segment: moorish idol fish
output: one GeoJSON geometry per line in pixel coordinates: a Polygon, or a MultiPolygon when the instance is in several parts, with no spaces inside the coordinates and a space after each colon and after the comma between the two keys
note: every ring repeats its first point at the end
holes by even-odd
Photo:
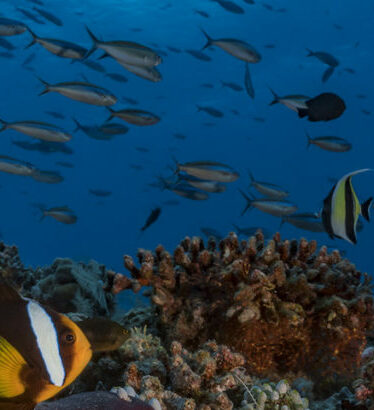
{"type": "Polygon", "coordinates": [[[22,297],[12,287],[0,282],[0,410],[31,410],[39,403],[52,397],[74,381],[87,365],[92,355],[91,347],[86,337],[77,325],[67,317],[39,304],[33,300],[22,297]]]}
{"type": "Polygon", "coordinates": [[[344,176],[334,185],[329,194],[324,200],[324,204],[322,212],[322,221],[326,231],[331,238],[337,237],[346,240],[351,243],[357,244],[356,231],[357,220],[360,214],[369,222],[370,216],[369,211],[373,198],[371,197],[363,203],[360,204],[352,185],[351,179],[354,175],[368,171],[371,169],[361,169],[350,173],[344,176]]]}

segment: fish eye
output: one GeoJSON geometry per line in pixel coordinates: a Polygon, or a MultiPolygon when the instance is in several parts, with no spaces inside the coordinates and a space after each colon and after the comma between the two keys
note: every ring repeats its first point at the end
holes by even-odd
{"type": "Polygon", "coordinates": [[[62,341],[68,344],[71,344],[75,342],[76,338],[75,334],[72,331],[68,330],[64,332],[62,336],[62,341]]]}

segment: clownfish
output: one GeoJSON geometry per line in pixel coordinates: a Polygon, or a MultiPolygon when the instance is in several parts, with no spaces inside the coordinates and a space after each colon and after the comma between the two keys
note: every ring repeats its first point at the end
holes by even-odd
{"type": "Polygon", "coordinates": [[[8,285],[0,282],[0,410],[33,410],[37,403],[44,401],[54,396],[67,386],[73,382],[86,366],[92,357],[91,345],[79,327],[67,317],[41,305],[36,301],[20,296],[17,291],[8,285]]]}

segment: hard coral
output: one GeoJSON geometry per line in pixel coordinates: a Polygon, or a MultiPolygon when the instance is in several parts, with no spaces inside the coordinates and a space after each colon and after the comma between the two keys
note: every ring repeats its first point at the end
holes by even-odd
{"type": "Polygon", "coordinates": [[[262,376],[278,377],[291,372],[314,377],[315,381],[327,385],[335,382],[337,376],[350,379],[357,369],[366,342],[365,333],[374,323],[374,309],[368,275],[359,273],[353,264],[341,257],[337,250],[329,254],[324,246],[319,251],[315,241],[282,241],[278,233],[266,245],[262,233],[258,232],[255,236],[240,242],[235,234],[231,234],[217,245],[213,239],[209,240],[206,247],[199,237],[184,239],[171,255],[161,246],[157,247],[154,254],[143,249],[138,252],[140,267],[136,266],[131,257],[125,255],[125,265],[138,285],[151,286],[153,290],[151,300],[157,308],[159,332],[170,345],[173,340],[178,340],[188,348],[197,348],[210,339],[215,339],[244,354],[250,373],[262,376]]]}

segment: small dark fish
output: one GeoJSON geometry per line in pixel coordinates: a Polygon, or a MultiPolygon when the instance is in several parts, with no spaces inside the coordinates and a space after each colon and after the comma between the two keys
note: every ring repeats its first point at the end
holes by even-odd
{"type": "Polygon", "coordinates": [[[283,8],[285,7],[281,8],[278,8],[276,11],[276,12],[283,13],[287,12],[287,8],[283,8]]]}
{"type": "Polygon", "coordinates": [[[309,49],[307,49],[308,53],[307,57],[315,57],[319,60],[325,64],[329,65],[331,67],[336,67],[339,65],[339,61],[332,55],[329,53],[321,51],[312,51],[309,49]]]}
{"type": "Polygon", "coordinates": [[[58,112],[52,111],[45,111],[45,113],[55,118],[60,119],[65,119],[66,117],[62,114],[58,112]]]}
{"type": "Polygon", "coordinates": [[[351,74],[355,74],[356,72],[354,69],[350,68],[345,68],[342,70],[351,74]]]}
{"type": "Polygon", "coordinates": [[[95,189],[89,189],[89,193],[98,197],[107,197],[113,194],[112,193],[112,192],[107,190],[95,189]]]}
{"type": "Polygon", "coordinates": [[[205,83],[201,84],[201,87],[206,88],[213,89],[214,87],[214,85],[210,83],[205,83]]]}
{"type": "Polygon", "coordinates": [[[298,114],[300,118],[308,116],[308,120],[313,122],[318,121],[329,121],[337,118],[341,116],[345,110],[346,107],[344,101],[340,97],[335,94],[331,93],[323,93],[305,102],[307,108],[298,108],[298,114]]]}
{"type": "Polygon", "coordinates": [[[206,127],[212,127],[216,125],[215,123],[211,122],[204,122],[200,125],[202,125],[206,127]]]}
{"type": "Polygon", "coordinates": [[[84,60],[77,60],[81,63],[94,70],[95,71],[102,73],[105,73],[105,67],[99,63],[95,61],[83,59],[84,60]]]}
{"type": "Polygon", "coordinates": [[[42,213],[41,220],[42,220],[47,216],[49,216],[53,218],[59,222],[70,225],[71,224],[75,224],[77,221],[77,217],[74,213],[74,211],[67,206],[55,207],[54,207],[47,209],[44,205],[40,204],[35,204],[35,206],[39,208],[42,213]]]}
{"type": "Polygon", "coordinates": [[[13,54],[9,52],[0,52],[0,57],[4,58],[13,59],[15,57],[14,54],[13,54]]]}
{"type": "Polygon", "coordinates": [[[202,10],[194,9],[194,13],[199,15],[205,18],[209,18],[211,16],[208,13],[202,10]]]}
{"type": "Polygon", "coordinates": [[[94,318],[86,319],[82,321],[76,322],[85,335],[90,343],[93,352],[107,352],[117,350],[130,336],[130,332],[116,322],[104,317],[96,317],[94,318]]]}
{"type": "Polygon", "coordinates": [[[178,139],[183,140],[185,140],[187,137],[185,135],[178,133],[174,133],[173,136],[178,139]]]}
{"type": "Polygon", "coordinates": [[[168,50],[173,52],[176,53],[181,53],[182,51],[181,49],[171,46],[167,46],[167,48],[168,50]]]}
{"type": "Polygon", "coordinates": [[[371,111],[365,110],[367,109],[363,109],[361,110],[363,114],[367,115],[371,115],[371,111]]]}
{"type": "Polygon", "coordinates": [[[45,183],[54,184],[60,183],[64,181],[64,178],[59,172],[55,171],[47,171],[35,170],[31,176],[33,179],[39,182],[45,183]]]}
{"type": "Polygon", "coordinates": [[[136,150],[140,152],[145,153],[149,152],[149,149],[144,147],[135,147],[136,150]]]}
{"type": "Polygon", "coordinates": [[[210,61],[212,60],[211,57],[204,53],[198,50],[186,49],[185,51],[195,58],[202,61],[210,61]]]}
{"type": "Polygon", "coordinates": [[[238,92],[243,91],[243,87],[238,84],[233,82],[229,82],[221,81],[222,85],[222,87],[230,88],[231,89],[238,92]]]}
{"type": "Polygon", "coordinates": [[[330,67],[327,68],[323,74],[322,78],[322,82],[324,83],[328,81],[328,80],[332,75],[334,73],[335,67],[330,66],[330,67]]]}
{"type": "Polygon", "coordinates": [[[253,120],[260,123],[264,123],[266,120],[265,118],[261,117],[252,117],[253,120]]]}
{"type": "Polygon", "coordinates": [[[142,110],[134,109],[124,109],[116,111],[107,106],[107,108],[111,114],[107,121],[113,118],[117,117],[131,124],[139,126],[148,126],[156,124],[160,121],[160,117],[150,112],[142,110]]]}
{"type": "Polygon", "coordinates": [[[135,32],[142,32],[143,30],[144,29],[137,27],[133,27],[135,28],[130,28],[130,31],[135,32]]]}
{"type": "Polygon", "coordinates": [[[124,83],[128,82],[128,78],[121,74],[115,73],[106,73],[106,76],[110,78],[115,81],[124,83]]]}
{"type": "Polygon", "coordinates": [[[13,144],[25,150],[32,151],[39,151],[37,152],[48,154],[60,152],[68,155],[73,153],[73,150],[65,144],[63,144],[56,142],[42,141],[38,142],[20,141],[12,141],[12,145],[13,144]]]}
{"type": "Polygon", "coordinates": [[[224,114],[220,111],[212,107],[208,106],[204,106],[196,105],[198,110],[198,112],[202,111],[213,117],[218,118],[220,118],[224,116],[224,114]]]}
{"type": "Polygon", "coordinates": [[[254,3],[255,5],[255,1],[253,0],[244,0],[245,3],[253,5],[254,3]]]}
{"type": "Polygon", "coordinates": [[[19,7],[16,7],[16,10],[23,14],[24,16],[38,24],[45,24],[45,22],[44,21],[40,19],[32,13],[27,10],[24,9],[19,7]]]}
{"type": "Polygon", "coordinates": [[[143,232],[150,226],[155,222],[156,222],[159,217],[161,212],[161,208],[159,207],[155,207],[151,212],[141,230],[143,232]]]}
{"type": "Polygon", "coordinates": [[[143,166],[136,164],[129,164],[130,168],[131,168],[137,171],[140,171],[144,169],[143,166]]]}
{"type": "Polygon", "coordinates": [[[344,27],[338,24],[334,23],[333,26],[335,28],[338,30],[342,30],[343,28],[344,27]]]}
{"type": "Polygon", "coordinates": [[[1,37],[0,40],[0,47],[5,49],[9,51],[11,51],[15,49],[15,46],[10,42],[4,38],[1,37]]]}
{"type": "Polygon", "coordinates": [[[40,15],[54,24],[58,26],[62,26],[63,24],[61,20],[58,17],[51,13],[45,10],[41,9],[37,7],[33,7],[33,11],[34,10],[40,14],[38,15],[40,15]]]}
{"type": "Polygon", "coordinates": [[[28,1],[41,6],[44,6],[44,3],[40,0],[28,0],[28,1]]]}
{"type": "Polygon", "coordinates": [[[245,13],[244,9],[232,1],[230,0],[210,0],[217,3],[223,8],[227,11],[237,14],[243,14],[245,13]]]}
{"type": "Polygon", "coordinates": [[[366,99],[367,97],[367,95],[365,94],[357,94],[356,97],[360,99],[366,99]]]}
{"type": "Polygon", "coordinates": [[[128,97],[122,97],[121,99],[122,101],[132,105],[138,105],[139,103],[140,102],[135,99],[128,97]]]}
{"type": "Polygon", "coordinates": [[[263,46],[268,49],[272,49],[276,48],[276,45],[272,43],[270,43],[263,46]]]}
{"type": "Polygon", "coordinates": [[[207,237],[209,238],[212,237],[219,241],[222,239],[223,239],[224,235],[217,230],[213,228],[207,227],[201,227],[200,229],[203,234],[207,237]]]}
{"type": "Polygon", "coordinates": [[[273,11],[274,9],[272,5],[266,3],[262,3],[262,6],[266,9],[270,11],[273,11]]]}
{"type": "Polygon", "coordinates": [[[244,80],[245,88],[247,92],[247,93],[253,100],[255,97],[255,92],[252,81],[250,73],[249,65],[250,64],[246,63],[245,68],[245,76],[244,80]]]}
{"type": "Polygon", "coordinates": [[[170,199],[171,200],[167,200],[163,202],[163,205],[170,206],[176,206],[180,204],[180,202],[178,200],[170,199]]]}
{"type": "Polygon", "coordinates": [[[59,165],[66,168],[74,168],[74,164],[70,162],[64,161],[58,161],[54,164],[59,165]]]}
{"type": "Polygon", "coordinates": [[[25,66],[29,64],[35,59],[36,55],[36,53],[31,53],[24,61],[22,64],[22,66],[25,66]]]}
{"type": "Polygon", "coordinates": [[[240,114],[238,110],[234,109],[231,109],[231,112],[235,115],[239,115],[240,114]]]}

